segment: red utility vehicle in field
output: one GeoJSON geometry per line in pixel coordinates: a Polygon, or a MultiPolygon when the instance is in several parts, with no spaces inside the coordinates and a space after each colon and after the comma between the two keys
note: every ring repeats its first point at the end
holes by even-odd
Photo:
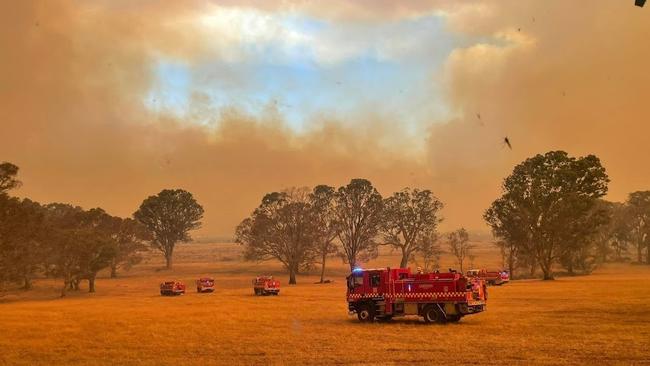
{"type": "Polygon", "coordinates": [[[382,268],[380,269],[355,269],[347,279],[347,294],[348,308],[351,314],[356,313],[359,320],[363,322],[370,322],[376,319],[388,320],[395,316],[417,315],[422,316],[427,323],[434,322],[443,323],[448,321],[456,322],[466,315],[485,311],[487,295],[485,282],[479,278],[469,279],[458,273],[442,273],[412,274],[409,269],[398,269],[382,268]]]}
{"type": "Polygon", "coordinates": [[[166,281],[160,284],[160,294],[164,296],[171,296],[180,295],[185,293],[186,287],[183,282],[176,280],[171,281],[166,281]]]}
{"type": "Polygon", "coordinates": [[[478,278],[483,279],[489,285],[501,285],[509,281],[509,273],[506,271],[489,271],[485,269],[474,269],[467,271],[467,277],[478,278]]]}
{"type": "Polygon", "coordinates": [[[257,276],[252,282],[254,290],[255,295],[278,295],[280,288],[280,282],[274,279],[273,276],[257,276]]]}
{"type": "Polygon", "coordinates": [[[212,278],[207,277],[203,277],[196,280],[196,284],[197,292],[200,293],[210,293],[214,291],[215,290],[214,279],[212,278]]]}

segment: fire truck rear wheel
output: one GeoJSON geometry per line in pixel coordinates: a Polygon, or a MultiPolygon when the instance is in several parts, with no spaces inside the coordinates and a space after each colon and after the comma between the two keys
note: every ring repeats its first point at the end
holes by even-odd
{"type": "Polygon", "coordinates": [[[359,306],[357,310],[357,314],[359,321],[364,322],[371,322],[375,319],[374,310],[369,304],[364,304],[359,306]]]}
{"type": "Polygon", "coordinates": [[[424,310],[423,313],[424,319],[426,323],[431,323],[435,322],[440,323],[444,323],[446,319],[439,309],[432,305],[428,305],[424,310]]]}

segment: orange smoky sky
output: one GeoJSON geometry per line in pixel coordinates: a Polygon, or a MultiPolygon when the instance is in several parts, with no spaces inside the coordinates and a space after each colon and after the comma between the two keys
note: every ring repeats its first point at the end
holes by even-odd
{"type": "Polygon", "coordinates": [[[432,189],[445,204],[443,230],[464,226],[476,230],[486,230],[481,217],[485,208],[499,195],[501,181],[519,162],[532,155],[559,148],[577,156],[592,153],[600,157],[611,178],[609,200],[624,200],[628,192],[650,188],[650,46],[650,9],[635,7],[632,0],[579,2],[557,1],[413,1],[398,5],[388,1],[329,2],[243,1],[132,2],[132,1],[7,1],[0,4],[0,158],[18,165],[23,186],[14,194],[45,202],[68,202],[88,208],[101,207],[114,215],[130,216],[145,197],[168,187],[189,189],[206,209],[204,224],[198,235],[232,235],[234,228],[259,202],[264,193],[293,186],[341,185],[358,176],[370,179],[385,196],[406,186],[432,189]],[[512,143],[512,151],[501,144],[506,135],[512,143]]]}

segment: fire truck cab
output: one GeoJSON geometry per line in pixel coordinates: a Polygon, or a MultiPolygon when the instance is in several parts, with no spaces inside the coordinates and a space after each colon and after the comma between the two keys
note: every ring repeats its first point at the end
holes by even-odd
{"type": "Polygon", "coordinates": [[[253,287],[255,295],[278,295],[280,291],[280,282],[272,277],[274,276],[268,276],[263,275],[255,277],[252,282],[253,287]]]}
{"type": "Polygon", "coordinates": [[[363,322],[370,322],[375,319],[388,320],[396,316],[414,315],[423,317],[426,323],[435,322],[439,323],[459,321],[463,316],[478,313],[486,310],[486,300],[487,296],[485,282],[479,278],[469,279],[458,273],[436,273],[412,274],[409,268],[402,269],[379,268],[381,269],[355,269],[347,278],[347,295],[348,307],[350,314],[356,313],[359,320],[363,322]]]}

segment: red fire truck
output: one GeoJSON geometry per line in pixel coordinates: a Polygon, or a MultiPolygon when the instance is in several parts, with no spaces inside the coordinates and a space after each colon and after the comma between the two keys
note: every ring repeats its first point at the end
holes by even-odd
{"type": "Polygon", "coordinates": [[[185,293],[186,287],[183,282],[176,280],[171,281],[166,281],[160,284],[160,294],[164,296],[170,296],[181,295],[185,293]]]}
{"type": "Polygon", "coordinates": [[[214,279],[212,278],[207,277],[203,277],[196,280],[197,292],[200,293],[210,293],[214,291],[215,290],[214,279]]]}
{"type": "Polygon", "coordinates": [[[255,295],[278,295],[280,290],[280,282],[272,277],[274,276],[266,276],[262,275],[256,277],[252,282],[254,290],[255,295]]]}
{"type": "Polygon", "coordinates": [[[509,273],[506,271],[489,271],[485,269],[472,269],[467,271],[466,276],[472,278],[479,278],[484,280],[489,285],[501,285],[509,281],[509,273]]]}
{"type": "Polygon", "coordinates": [[[422,316],[427,323],[435,322],[442,323],[449,321],[456,322],[466,315],[486,311],[487,292],[485,282],[479,278],[469,279],[458,273],[440,273],[412,274],[408,268],[400,269],[381,268],[379,269],[355,269],[347,279],[348,290],[347,294],[348,308],[351,314],[356,313],[359,320],[363,322],[370,322],[375,319],[388,320],[395,316],[417,315],[422,316]]]}

